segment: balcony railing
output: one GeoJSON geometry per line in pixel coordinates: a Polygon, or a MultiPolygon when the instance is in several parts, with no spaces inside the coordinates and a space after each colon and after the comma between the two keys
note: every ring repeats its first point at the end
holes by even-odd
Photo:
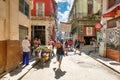
{"type": "Polygon", "coordinates": [[[31,19],[34,20],[54,20],[54,17],[46,16],[31,16],[31,19]]]}
{"type": "Polygon", "coordinates": [[[86,14],[88,13],[75,13],[74,16],[74,18],[79,18],[80,19],[88,15],[86,14]]]}

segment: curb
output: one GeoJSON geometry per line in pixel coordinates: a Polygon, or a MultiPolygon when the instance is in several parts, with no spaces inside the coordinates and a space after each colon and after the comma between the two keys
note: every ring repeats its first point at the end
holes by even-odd
{"type": "Polygon", "coordinates": [[[17,79],[20,80],[31,70],[34,66],[38,64],[39,60],[37,60],[29,70],[19,78],[17,79]]]}
{"type": "Polygon", "coordinates": [[[109,68],[113,71],[114,71],[119,74],[120,74],[120,72],[111,67],[104,63],[96,59],[96,58],[89,55],[85,54],[86,55],[99,62],[105,66],[109,68]]]}
{"type": "Polygon", "coordinates": [[[119,75],[120,73],[120,72],[111,67],[100,61],[95,58],[90,56],[92,58],[97,61],[101,63],[112,70],[118,73],[119,75]]]}

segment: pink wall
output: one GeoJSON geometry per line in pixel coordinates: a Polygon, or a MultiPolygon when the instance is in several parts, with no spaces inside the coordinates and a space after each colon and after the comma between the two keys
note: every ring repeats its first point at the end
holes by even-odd
{"type": "Polygon", "coordinates": [[[33,9],[31,10],[31,14],[32,16],[36,16],[36,2],[41,2],[45,3],[45,16],[49,16],[51,13],[54,14],[55,14],[56,8],[55,7],[54,0],[33,0],[33,9]]]}

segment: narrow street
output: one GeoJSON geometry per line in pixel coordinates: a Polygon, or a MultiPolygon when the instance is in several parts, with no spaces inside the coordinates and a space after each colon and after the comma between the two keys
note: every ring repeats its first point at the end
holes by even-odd
{"type": "Polygon", "coordinates": [[[0,28],[1,26],[0,33],[0,80],[120,80],[120,0],[0,0],[0,28]],[[68,55],[63,57],[61,68],[58,68],[59,64],[57,63],[61,63],[61,58],[64,53],[66,49],[72,49],[74,50],[68,51],[68,55]],[[51,53],[55,50],[58,60],[58,62],[55,55],[51,60],[51,53]],[[75,54],[74,49],[81,50],[76,53],[75,54]],[[42,62],[46,62],[45,64],[42,62]]]}
{"type": "Polygon", "coordinates": [[[75,54],[72,52],[67,53],[70,55],[64,57],[63,60],[61,68],[61,69],[62,70],[58,69],[58,63],[54,63],[56,62],[56,58],[54,58],[49,62],[42,68],[39,63],[34,67],[24,76],[23,77],[21,80],[118,80],[120,79],[120,75],[110,69],[102,64],[98,62],[92,58],[88,56],[84,53],[82,53],[82,55],[75,54]]]}

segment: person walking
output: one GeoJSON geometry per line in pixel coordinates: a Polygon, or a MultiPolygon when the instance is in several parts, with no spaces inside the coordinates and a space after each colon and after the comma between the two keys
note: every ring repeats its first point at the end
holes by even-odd
{"type": "Polygon", "coordinates": [[[23,60],[22,64],[24,65],[24,64],[28,65],[29,64],[29,60],[30,48],[30,43],[28,39],[28,37],[24,37],[26,38],[22,41],[23,55],[23,60]]]}
{"type": "Polygon", "coordinates": [[[52,48],[52,52],[51,50],[52,54],[52,57],[56,56],[55,55],[54,51],[55,41],[51,39],[50,40],[48,43],[52,48]]]}
{"type": "Polygon", "coordinates": [[[66,50],[64,52],[67,57],[68,55],[68,41],[66,39],[63,43],[63,48],[66,50]]]}
{"type": "Polygon", "coordinates": [[[97,43],[95,38],[92,38],[92,42],[94,50],[94,53],[96,53],[97,43]]]}
{"type": "Polygon", "coordinates": [[[56,43],[56,50],[57,48],[56,52],[57,60],[59,63],[58,67],[61,68],[61,65],[64,54],[64,51],[62,43],[59,41],[56,43]]]}
{"type": "Polygon", "coordinates": [[[75,46],[75,52],[74,52],[76,55],[76,51],[79,51],[80,46],[80,42],[79,39],[76,39],[75,42],[74,48],[75,46]]]}

